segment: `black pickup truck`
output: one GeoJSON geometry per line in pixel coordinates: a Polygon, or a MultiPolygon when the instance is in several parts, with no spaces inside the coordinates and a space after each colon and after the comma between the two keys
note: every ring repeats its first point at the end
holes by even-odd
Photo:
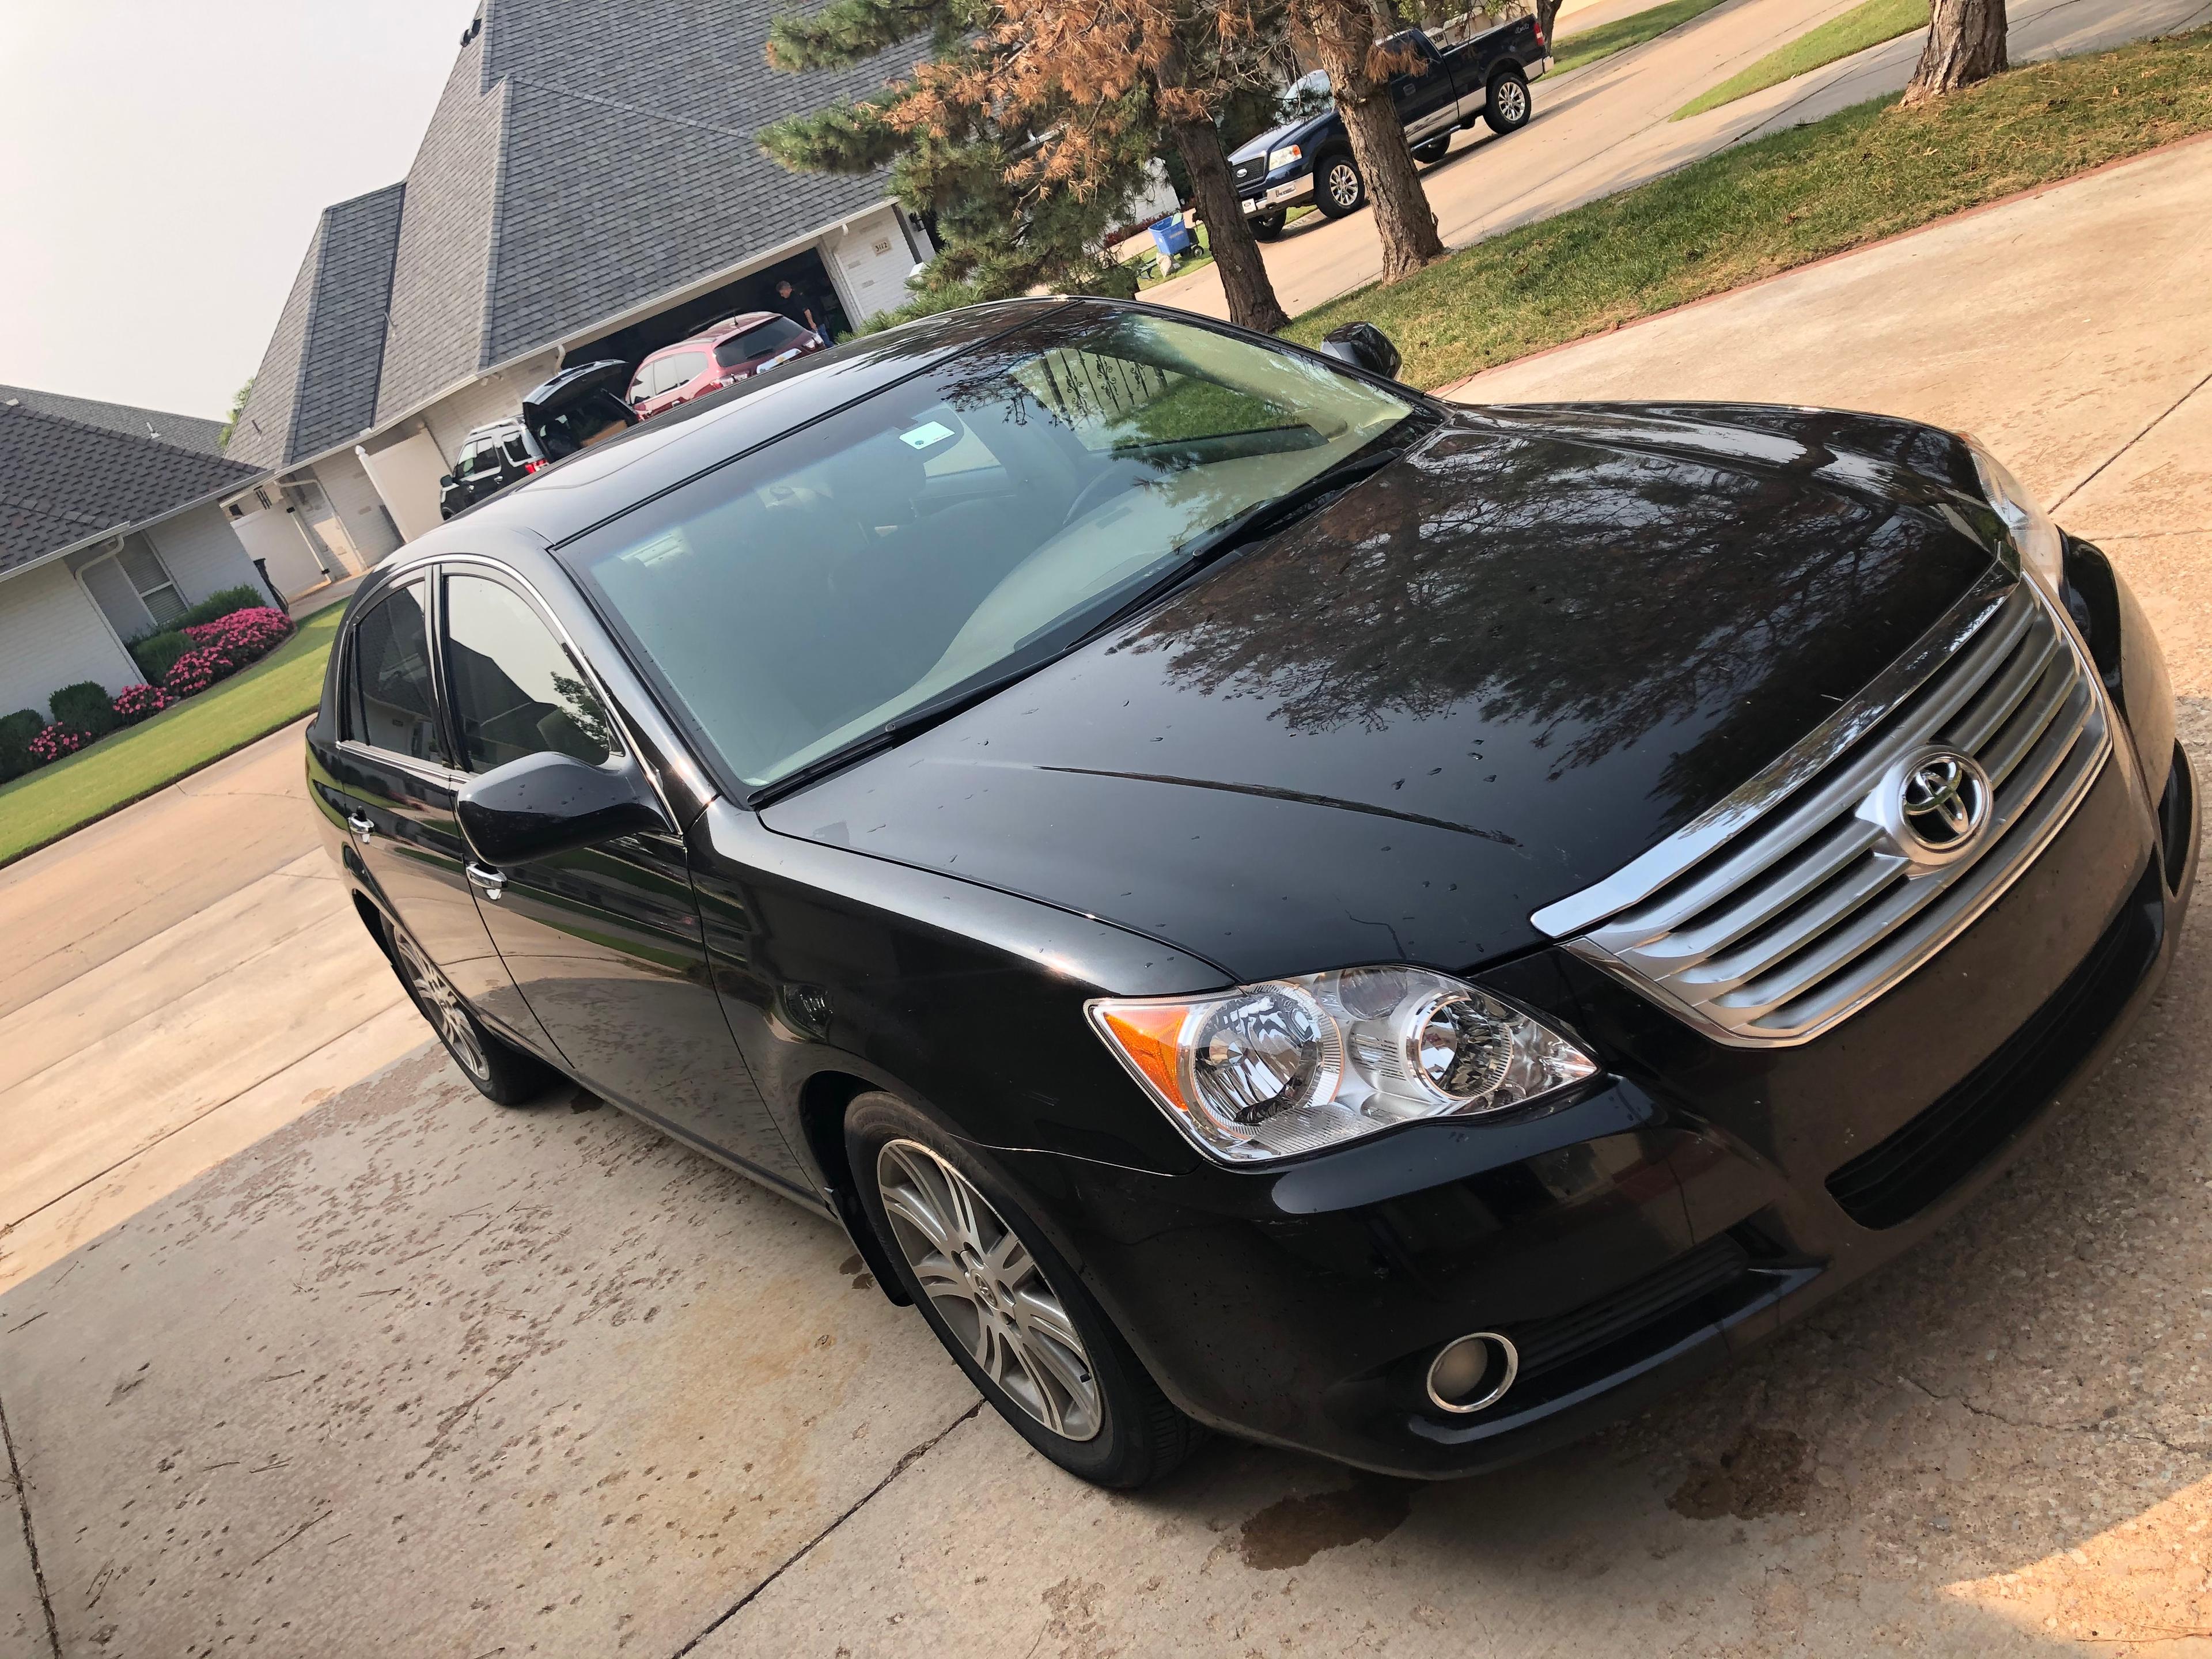
{"type": "MultiPolygon", "coordinates": [[[[1501,136],[1528,122],[1532,108],[1528,82],[1551,68],[1548,44],[1533,17],[1521,17],[1441,51],[1426,31],[1414,27],[1389,37],[1383,45],[1418,58],[1418,65],[1392,76],[1391,91],[1416,159],[1427,163],[1443,158],[1453,131],[1480,118],[1501,136]]],[[[1279,234],[1290,210],[1311,200],[1330,218],[1343,216],[1365,204],[1367,190],[1323,72],[1315,71],[1298,81],[1284,94],[1285,121],[1238,149],[1230,158],[1235,187],[1255,234],[1267,240],[1279,234]]]]}

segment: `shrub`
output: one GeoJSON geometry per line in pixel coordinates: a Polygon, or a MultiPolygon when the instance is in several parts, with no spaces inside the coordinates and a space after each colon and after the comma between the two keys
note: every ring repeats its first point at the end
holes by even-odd
{"type": "Polygon", "coordinates": [[[45,765],[78,750],[94,740],[93,733],[81,728],[58,722],[46,726],[29,743],[29,752],[34,765],[45,765]]]}
{"type": "Polygon", "coordinates": [[[35,711],[25,709],[0,718],[0,782],[9,781],[32,769],[37,763],[31,757],[29,746],[33,738],[43,730],[47,721],[35,711]]]}
{"type": "Polygon", "coordinates": [[[180,631],[193,626],[208,623],[240,611],[265,607],[269,602],[266,594],[255,587],[242,586],[216,592],[188,609],[175,623],[169,624],[169,631],[180,631]]]}
{"type": "Polygon", "coordinates": [[[115,696],[112,704],[113,714],[120,726],[134,725],[170,706],[175,700],[167,691],[149,683],[127,686],[115,696]]]}
{"type": "Polygon", "coordinates": [[[194,696],[234,672],[234,666],[220,650],[211,647],[197,647],[175,660],[164,681],[164,690],[174,699],[194,696]]]}
{"type": "Polygon", "coordinates": [[[130,651],[147,681],[157,685],[164,682],[173,662],[193,647],[193,641],[179,629],[168,629],[142,638],[131,643],[130,651]]]}
{"type": "Polygon", "coordinates": [[[108,692],[96,681],[84,681],[62,688],[52,693],[48,701],[54,724],[87,732],[89,738],[100,737],[116,728],[118,723],[108,692]]]}
{"type": "Polygon", "coordinates": [[[254,607],[229,614],[212,623],[188,627],[184,630],[196,647],[220,652],[234,671],[264,655],[292,634],[295,626],[284,612],[268,607],[254,607]]]}

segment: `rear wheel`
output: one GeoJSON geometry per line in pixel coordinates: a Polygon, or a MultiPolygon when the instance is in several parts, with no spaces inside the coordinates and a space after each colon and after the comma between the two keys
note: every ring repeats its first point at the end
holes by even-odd
{"type": "Polygon", "coordinates": [[[489,1032],[412,936],[396,925],[386,924],[395,969],[410,1000],[429,1024],[459,1069],[482,1094],[503,1105],[523,1105],[544,1095],[558,1076],[549,1066],[489,1032]]]}
{"type": "Polygon", "coordinates": [[[1316,183],[1316,202],[1323,214],[1334,220],[1358,210],[1367,200],[1364,178],[1355,161],[1348,153],[1327,156],[1320,164],[1316,183]]]}
{"type": "Polygon", "coordinates": [[[1279,237],[1284,230],[1287,216],[1286,210],[1278,210],[1251,216],[1248,222],[1255,239],[1263,241],[1271,241],[1279,237]]]}
{"type": "Polygon", "coordinates": [[[1518,69],[1507,69],[1495,76],[1489,85],[1488,96],[1483,113],[1486,123],[1498,135],[1508,134],[1527,125],[1533,109],[1528,81],[1518,69]]]}
{"type": "Polygon", "coordinates": [[[1106,1487],[1131,1488],[1157,1480],[1182,1462],[1201,1432],[1168,1401],[1066,1261],[992,1168],[915,1109],[887,1094],[870,1093],[855,1099],[846,1118],[846,1147],[869,1220],[888,1248],[908,1291],[943,1345],[999,1413],[1037,1450],[1071,1474],[1106,1487]]]}

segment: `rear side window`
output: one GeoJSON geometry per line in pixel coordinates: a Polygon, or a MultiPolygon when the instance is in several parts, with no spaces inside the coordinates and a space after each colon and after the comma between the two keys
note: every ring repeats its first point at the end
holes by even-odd
{"type": "Polygon", "coordinates": [[[516,466],[525,466],[532,459],[526,440],[522,433],[516,431],[505,438],[503,447],[507,461],[516,466]]]}
{"type": "Polygon", "coordinates": [[[489,440],[472,440],[465,444],[455,469],[455,477],[465,479],[473,478],[481,472],[489,471],[494,447],[489,440]]]}
{"type": "Polygon", "coordinates": [[[808,337],[808,331],[787,319],[779,317],[731,336],[718,344],[714,354],[719,365],[726,368],[759,357],[782,351],[808,337]]]}
{"type": "Polygon", "coordinates": [[[510,588],[486,578],[455,574],[446,581],[446,625],[453,703],[467,770],[480,774],[538,752],[557,752],[597,765],[620,749],[605,710],[575,662],[529,605],[510,588]]]}
{"type": "Polygon", "coordinates": [[[658,367],[655,388],[657,392],[672,390],[685,385],[705,370],[708,356],[702,350],[678,354],[663,360],[658,367]]]}
{"type": "Polygon", "coordinates": [[[402,586],[380,600],[357,623],[354,631],[349,723],[352,738],[375,748],[414,759],[444,763],[445,758],[437,734],[424,604],[426,585],[418,580],[402,586]]]}

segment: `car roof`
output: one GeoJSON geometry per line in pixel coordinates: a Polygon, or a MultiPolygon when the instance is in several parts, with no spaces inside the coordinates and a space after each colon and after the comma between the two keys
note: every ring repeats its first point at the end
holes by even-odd
{"type": "Polygon", "coordinates": [[[1150,309],[1107,301],[1045,297],[994,302],[940,313],[799,359],[775,375],[754,378],[678,408],[566,459],[460,514],[409,545],[409,552],[460,553],[487,535],[515,533],[549,544],[565,541],[801,425],[889,386],[958,351],[1069,307],[1150,309]]]}
{"type": "Polygon", "coordinates": [[[781,313],[771,312],[750,312],[733,315],[716,322],[681,340],[656,349],[641,361],[640,367],[664,356],[682,351],[710,347],[732,335],[777,319],[781,313]]]}

